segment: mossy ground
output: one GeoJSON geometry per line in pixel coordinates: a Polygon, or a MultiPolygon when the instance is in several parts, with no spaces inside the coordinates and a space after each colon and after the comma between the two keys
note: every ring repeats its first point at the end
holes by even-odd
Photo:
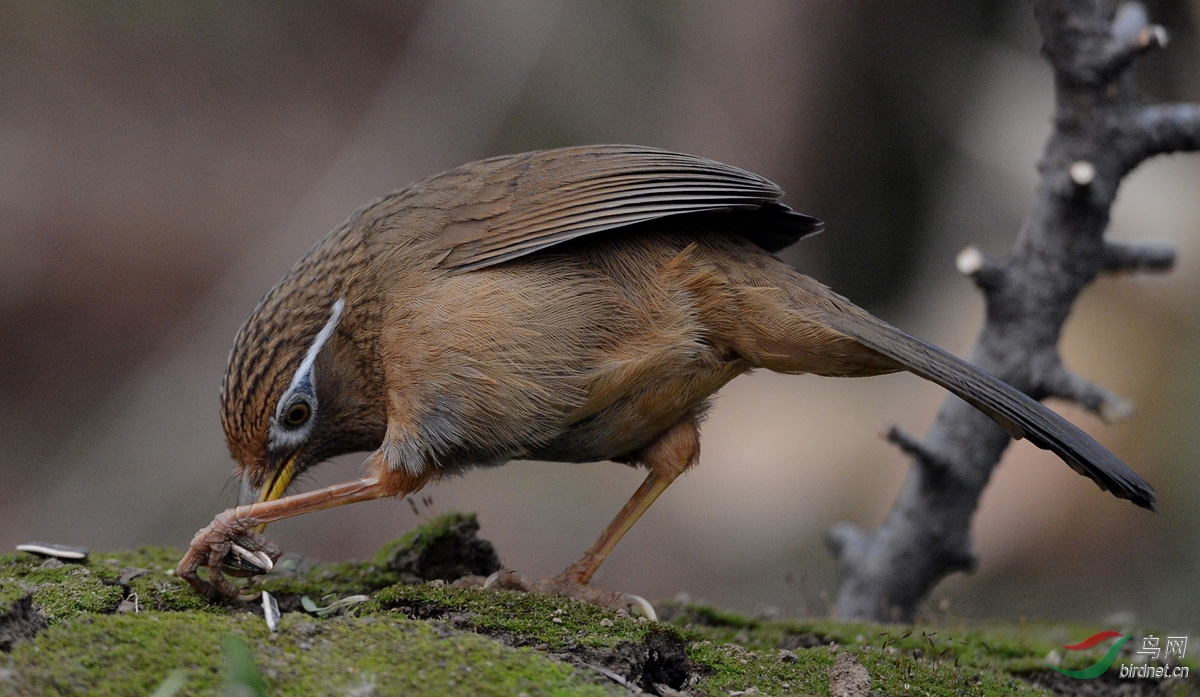
{"type": "MultiPolygon", "coordinates": [[[[671,681],[687,693],[715,695],[757,689],[760,694],[828,695],[830,668],[838,651],[849,651],[870,674],[875,692],[882,695],[1052,695],[1030,685],[1029,676],[1047,672],[1047,656],[1062,656],[1063,668],[1083,669],[1097,661],[1107,645],[1085,652],[1062,652],[1060,644],[1075,642],[1100,629],[1028,624],[1013,626],[912,626],[841,623],[830,620],[758,621],[694,605],[665,604],[661,623],[626,616],[567,599],[426,583],[406,584],[383,563],[395,549],[371,561],[292,568],[251,583],[276,595],[284,613],[277,633],[268,631],[257,602],[238,607],[207,604],[171,573],[180,552],[149,547],[135,552],[95,554],[84,564],[48,562],[27,554],[0,555],[0,618],[29,596],[50,627],[0,654],[0,695],[149,695],[174,673],[182,684],[179,695],[219,695],[226,681],[221,641],[233,635],[246,644],[270,695],[395,695],[596,695],[629,693],[612,675],[622,676],[630,684],[671,681]],[[300,609],[302,596],[327,606],[332,599],[366,594],[346,615],[316,617],[300,609]]],[[[1200,694],[1195,679],[1186,683],[1143,682],[1135,694],[1200,694]]]]}

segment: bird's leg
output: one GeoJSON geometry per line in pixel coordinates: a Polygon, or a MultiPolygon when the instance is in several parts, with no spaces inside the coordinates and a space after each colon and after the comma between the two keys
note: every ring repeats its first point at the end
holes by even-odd
{"type": "Polygon", "coordinates": [[[264,552],[274,561],[279,557],[279,549],[254,530],[261,525],[302,514],[358,502],[413,493],[423,487],[430,478],[430,474],[412,475],[403,470],[390,471],[379,452],[368,461],[370,476],[308,492],[283,497],[273,500],[235,507],[218,514],[210,525],[196,533],[188,551],[178,564],[177,573],[197,591],[211,600],[237,596],[238,588],[222,573],[222,566],[233,545],[237,544],[252,552],[264,552]],[[197,572],[202,566],[208,569],[208,580],[200,577],[197,572]]]}
{"type": "Polygon", "coordinates": [[[635,461],[647,466],[650,471],[645,480],[595,542],[588,549],[581,558],[555,577],[526,581],[513,572],[503,572],[493,580],[493,585],[575,597],[592,603],[617,609],[624,609],[636,604],[653,617],[653,611],[643,599],[630,595],[602,591],[587,585],[600,565],[624,535],[677,477],[696,463],[699,455],[699,434],[697,424],[690,418],[678,423],[645,448],[636,454],[635,461]]]}

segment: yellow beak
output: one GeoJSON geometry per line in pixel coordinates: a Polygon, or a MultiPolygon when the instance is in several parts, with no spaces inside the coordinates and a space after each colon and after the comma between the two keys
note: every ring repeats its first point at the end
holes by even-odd
{"type": "MultiPolygon", "coordinates": [[[[299,452],[292,454],[286,462],[262,488],[257,503],[264,503],[281,498],[296,474],[296,463],[299,452]]],[[[262,533],[267,525],[264,523],[257,527],[257,532],[262,533]]]]}

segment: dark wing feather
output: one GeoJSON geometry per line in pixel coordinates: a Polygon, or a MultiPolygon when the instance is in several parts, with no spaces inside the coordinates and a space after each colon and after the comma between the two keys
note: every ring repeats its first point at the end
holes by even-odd
{"type": "Polygon", "coordinates": [[[775,184],[754,174],[700,157],[635,146],[587,146],[523,154],[466,165],[485,168],[489,184],[481,186],[477,198],[448,211],[450,219],[436,242],[445,249],[440,265],[453,270],[472,270],[508,261],[575,238],[669,216],[714,211],[745,210],[761,211],[761,224],[735,227],[745,236],[772,252],[823,229],[819,220],[796,213],[778,202],[783,193],[775,184]]]}
{"type": "Polygon", "coordinates": [[[1155,510],[1156,499],[1153,487],[1114,455],[1081,430],[1053,411],[1002,381],[955,356],[871,317],[841,313],[826,315],[829,325],[903,365],[910,371],[947,389],[997,422],[1015,438],[1024,437],[1039,447],[1054,452],[1076,471],[1095,482],[1100,488],[1150,510],[1155,510]]]}

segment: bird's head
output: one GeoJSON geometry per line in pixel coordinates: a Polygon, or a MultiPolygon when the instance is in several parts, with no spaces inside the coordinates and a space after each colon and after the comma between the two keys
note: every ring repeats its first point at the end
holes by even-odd
{"type": "Polygon", "coordinates": [[[348,308],[344,297],[332,302],[313,300],[303,303],[281,301],[272,293],[259,305],[238,334],[230,357],[222,391],[222,422],[230,451],[237,463],[241,481],[240,504],[263,502],[280,498],[297,475],[315,465],[339,454],[376,448],[382,440],[386,424],[381,391],[353,331],[347,325],[348,308]]]}

